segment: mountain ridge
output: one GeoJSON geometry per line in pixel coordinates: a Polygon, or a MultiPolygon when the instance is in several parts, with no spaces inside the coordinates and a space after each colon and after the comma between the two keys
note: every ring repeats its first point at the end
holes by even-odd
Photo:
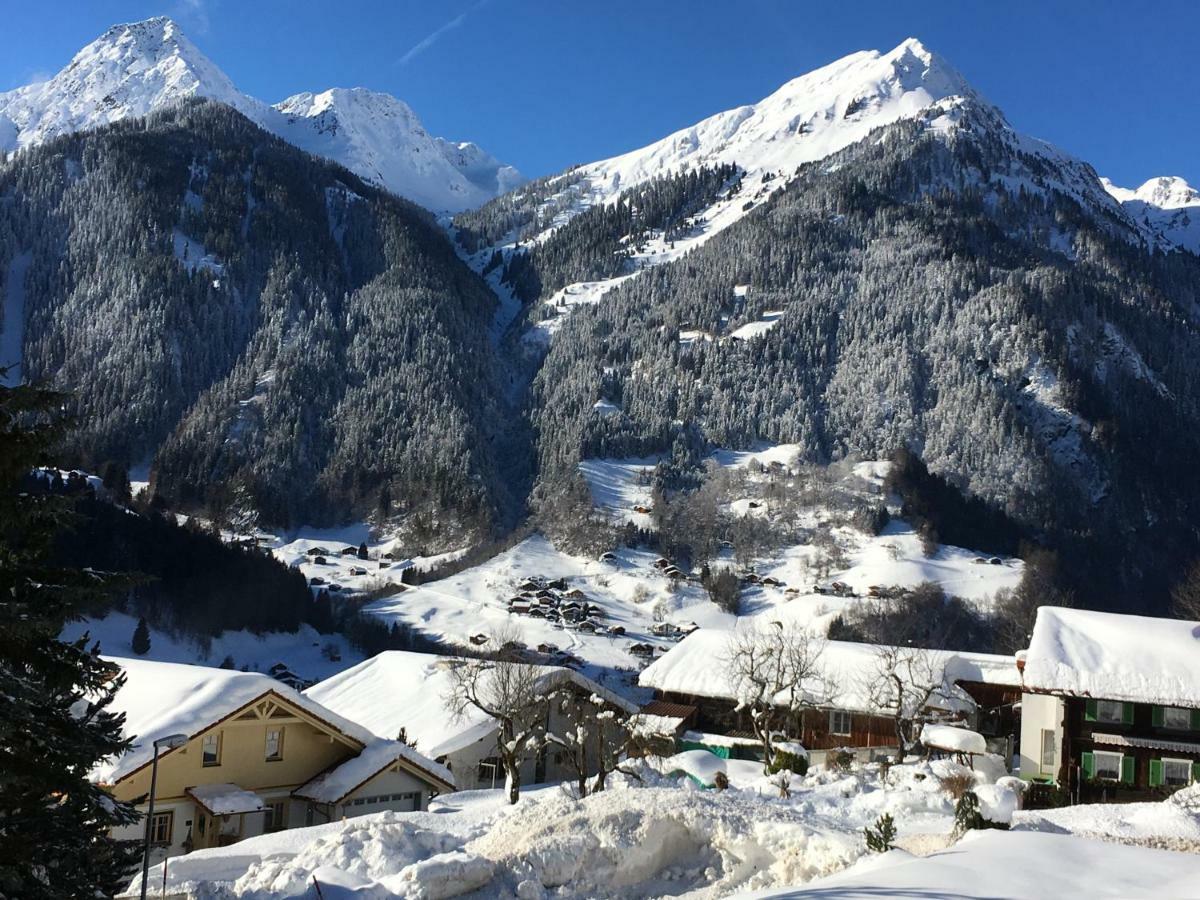
{"type": "Polygon", "coordinates": [[[472,143],[457,144],[429,135],[408,105],[389,94],[361,88],[334,88],[318,93],[298,93],[273,106],[239,91],[230,78],[191,42],[175,22],[164,16],[114,26],[79,51],[52,79],[0,94],[0,151],[31,147],[57,136],[142,116],[187,97],[202,97],[230,105],[264,129],[303,149],[341,164],[360,176],[436,212],[454,212],[481,204],[523,181],[517,169],[503,164],[472,143]]]}

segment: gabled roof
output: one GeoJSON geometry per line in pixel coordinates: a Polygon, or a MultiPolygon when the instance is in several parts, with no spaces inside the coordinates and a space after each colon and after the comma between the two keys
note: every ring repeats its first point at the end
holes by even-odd
{"type": "Polygon", "coordinates": [[[293,795],[323,803],[338,803],[383,771],[397,763],[412,774],[424,780],[440,791],[452,791],[455,787],[454,777],[449,770],[399,741],[379,738],[373,741],[357,756],[347,760],[321,774],[293,792],[293,795]]]}
{"type": "MultiPolygon", "coordinates": [[[[374,736],[363,727],[327,709],[293,689],[263,674],[184,664],[115,657],[104,658],[124,671],[126,682],[116,693],[110,711],[125,714],[124,735],[136,738],[132,749],[118,758],[100,763],[90,774],[92,781],[112,785],[132,775],[153,760],[153,740],[180,732],[192,738],[270,694],[283,701],[342,736],[357,749],[370,742],[374,736]]],[[[160,759],[171,751],[160,751],[160,759]]]]}
{"type": "Polygon", "coordinates": [[[1051,607],[1039,608],[1029,648],[1024,658],[1024,689],[1034,692],[1200,708],[1200,622],[1051,607]]]}
{"type": "MultiPolygon", "coordinates": [[[[394,739],[403,731],[407,739],[419,752],[433,759],[455,752],[491,734],[495,727],[494,721],[473,707],[457,718],[448,710],[446,699],[451,689],[449,667],[464,662],[458,658],[404,651],[386,651],[312,686],[305,691],[305,696],[358,723],[379,737],[394,739]]],[[[548,689],[568,680],[631,713],[636,711],[635,705],[575,671],[559,666],[539,666],[543,685],[548,689]]]]}
{"type": "MultiPolygon", "coordinates": [[[[700,629],[692,632],[641,672],[638,682],[641,686],[672,693],[736,701],[736,693],[725,664],[731,632],[723,629],[700,629]]],[[[870,713],[872,706],[864,680],[876,665],[877,645],[827,640],[820,658],[821,675],[833,689],[831,694],[813,699],[817,705],[870,713]]],[[[948,680],[953,683],[960,681],[1020,685],[1019,673],[1012,657],[989,654],[954,651],[928,651],[937,665],[944,665],[948,680]]],[[[973,704],[964,692],[962,696],[953,698],[949,705],[952,709],[969,709],[973,704]]]]}

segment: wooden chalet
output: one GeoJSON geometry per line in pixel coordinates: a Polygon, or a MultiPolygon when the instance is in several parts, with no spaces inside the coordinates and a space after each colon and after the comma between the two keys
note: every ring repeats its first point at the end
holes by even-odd
{"type": "Polygon", "coordinates": [[[1155,800],[1200,780],[1200,623],[1054,607],[1040,608],[1028,651],[1020,658],[1022,681],[1020,758],[1022,778],[1055,786],[1075,802],[1155,800]]]}

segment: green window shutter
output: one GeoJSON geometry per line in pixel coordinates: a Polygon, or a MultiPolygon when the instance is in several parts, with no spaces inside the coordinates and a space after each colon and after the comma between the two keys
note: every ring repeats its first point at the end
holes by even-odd
{"type": "Polygon", "coordinates": [[[1085,721],[1096,721],[1097,717],[1097,702],[1093,699],[1087,699],[1085,706],[1085,721]]]}
{"type": "Polygon", "coordinates": [[[1193,730],[1200,731],[1200,709],[1192,709],[1190,714],[1191,716],[1191,729],[1193,730]]]}
{"type": "Polygon", "coordinates": [[[1200,782],[1200,762],[1194,762],[1192,767],[1193,781],[1200,782]]]}
{"type": "Polygon", "coordinates": [[[1121,781],[1126,784],[1134,785],[1135,777],[1135,760],[1133,756],[1127,755],[1122,757],[1121,772],[1121,781]]]}
{"type": "Polygon", "coordinates": [[[1149,783],[1151,787],[1161,786],[1164,780],[1163,775],[1163,764],[1162,760],[1154,760],[1152,759],[1149,764],[1149,783]]]}
{"type": "Polygon", "coordinates": [[[1092,752],[1083,752],[1081,756],[1082,766],[1084,774],[1089,779],[1094,778],[1095,773],[1094,756],[1092,752]]]}
{"type": "Polygon", "coordinates": [[[1123,724],[1132,724],[1134,719],[1134,704],[1126,702],[1122,704],[1122,720],[1123,724]]]}
{"type": "Polygon", "coordinates": [[[1156,705],[1152,707],[1152,725],[1155,727],[1162,727],[1164,720],[1164,709],[1160,706],[1156,705]]]}

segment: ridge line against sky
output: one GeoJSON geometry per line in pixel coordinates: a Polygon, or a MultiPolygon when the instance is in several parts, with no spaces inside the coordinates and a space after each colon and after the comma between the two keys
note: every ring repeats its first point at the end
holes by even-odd
{"type": "Polygon", "coordinates": [[[3,12],[8,38],[0,55],[0,91],[57,73],[77,51],[113,24],[169,14],[243,92],[272,103],[302,91],[359,86],[390,92],[409,104],[432,134],[476,143],[531,177],[633,150],[723,110],[758,101],[791,79],[860,49],[887,51],[911,35],[948,60],[982,95],[1001,108],[1017,130],[1050,141],[1123,186],[1135,187],[1150,177],[1175,174],[1200,185],[1200,122],[1194,114],[1197,79],[1194,35],[1200,32],[1200,3],[1162,0],[1146,11],[1112,0],[1085,2],[1013,0],[1002,7],[979,3],[939,4],[875,0],[827,5],[747,0],[735,4],[708,0],[611,0],[562,3],[557,0],[433,0],[310,2],[207,0],[62,0],[52,8],[8,0],[3,12]]]}

